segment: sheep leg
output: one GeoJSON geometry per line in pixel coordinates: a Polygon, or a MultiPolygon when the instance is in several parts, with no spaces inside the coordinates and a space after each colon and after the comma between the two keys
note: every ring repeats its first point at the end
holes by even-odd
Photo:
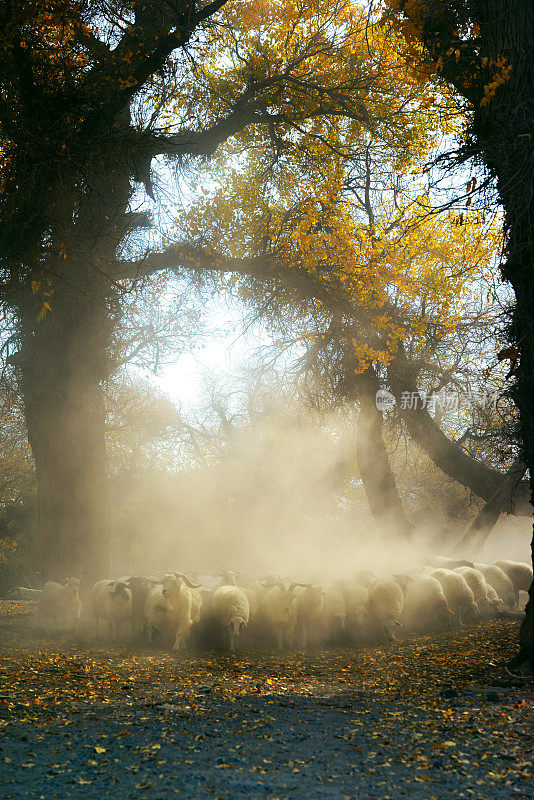
{"type": "Polygon", "coordinates": [[[174,651],[180,651],[186,649],[186,641],[193,623],[190,618],[179,625],[176,636],[175,642],[173,648],[174,651]]]}
{"type": "Polygon", "coordinates": [[[178,652],[180,652],[186,649],[186,644],[184,640],[181,636],[180,633],[178,633],[175,640],[173,647],[173,651],[178,652]]]}

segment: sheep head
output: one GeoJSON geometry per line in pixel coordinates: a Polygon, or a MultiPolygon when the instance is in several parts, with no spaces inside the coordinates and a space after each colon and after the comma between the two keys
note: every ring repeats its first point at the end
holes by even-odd
{"type": "Polygon", "coordinates": [[[229,633],[230,645],[230,652],[235,652],[238,639],[241,632],[246,626],[246,623],[241,617],[235,616],[229,622],[226,627],[229,633]]]}
{"type": "Polygon", "coordinates": [[[115,581],[117,582],[112,582],[108,585],[112,587],[111,596],[115,598],[119,597],[126,601],[130,600],[131,591],[128,587],[126,583],[122,581],[115,581]]]}

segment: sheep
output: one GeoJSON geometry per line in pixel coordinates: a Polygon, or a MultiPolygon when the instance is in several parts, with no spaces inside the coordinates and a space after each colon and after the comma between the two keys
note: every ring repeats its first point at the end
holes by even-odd
{"type": "Polygon", "coordinates": [[[223,630],[228,632],[229,644],[229,648],[230,652],[235,652],[240,632],[248,625],[249,617],[249,603],[246,595],[239,587],[231,585],[224,585],[215,590],[212,597],[211,610],[214,620],[223,630]]]}
{"type": "MultiPolygon", "coordinates": [[[[395,574],[391,577],[398,585],[401,589],[404,597],[406,596],[407,588],[410,581],[413,580],[413,575],[419,574],[419,570],[414,570],[413,574],[395,574]]],[[[425,567],[423,571],[429,574],[433,569],[429,567],[425,567]]]]}
{"type": "Polygon", "coordinates": [[[258,611],[259,605],[259,595],[258,591],[255,587],[245,586],[240,587],[247,597],[249,603],[249,607],[250,619],[256,616],[258,611]]]}
{"type": "Polygon", "coordinates": [[[513,561],[506,559],[502,559],[495,562],[495,565],[503,570],[503,571],[513,583],[515,594],[515,605],[519,606],[519,592],[522,591],[528,592],[533,580],[533,568],[527,563],[513,561]]]}
{"type": "Polygon", "coordinates": [[[396,628],[401,625],[400,619],[404,605],[404,595],[402,589],[394,579],[374,580],[368,587],[368,610],[371,624],[382,638],[383,635],[390,642],[395,640],[396,628]]]}
{"type": "Polygon", "coordinates": [[[500,602],[497,597],[493,597],[487,582],[484,576],[479,570],[472,567],[461,566],[453,570],[463,576],[472,592],[481,618],[486,619],[492,618],[500,608],[500,602]]]}
{"type": "Polygon", "coordinates": [[[297,618],[295,635],[298,637],[303,648],[308,647],[311,640],[312,632],[317,629],[320,621],[325,593],[321,590],[323,588],[310,585],[306,586],[301,585],[294,588],[294,606],[297,618]]]}
{"type": "Polygon", "coordinates": [[[475,601],[474,595],[464,576],[449,569],[439,568],[431,571],[431,576],[435,578],[440,582],[449,606],[451,610],[456,616],[460,623],[470,622],[474,622],[479,619],[480,613],[475,601]]]}
{"type": "Polygon", "coordinates": [[[323,638],[328,642],[339,644],[345,636],[347,613],[347,607],[343,592],[338,583],[334,583],[327,587],[323,601],[323,607],[321,616],[322,620],[321,628],[323,638]]]}
{"type": "Polygon", "coordinates": [[[342,580],[337,582],[342,592],[346,608],[346,617],[345,624],[346,630],[352,639],[358,641],[363,640],[368,619],[368,589],[353,581],[342,580]]]}
{"type": "Polygon", "coordinates": [[[38,601],[37,614],[37,619],[44,618],[52,618],[56,629],[60,629],[59,620],[64,622],[66,628],[75,631],[81,612],[81,604],[79,596],[80,579],[76,578],[68,578],[64,586],[49,580],[45,585],[38,601]]]}
{"type": "Polygon", "coordinates": [[[429,575],[417,575],[408,584],[405,601],[401,617],[401,622],[411,629],[417,631],[433,630],[437,631],[450,628],[454,615],[450,608],[440,583],[437,579],[429,575]]]}
{"type": "Polygon", "coordinates": [[[197,623],[200,619],[203,597],[199,589],[195,585],[191,585],[190,589],[191,597],[191,617],[193,623],[197,623]]]}
{"type": "Polygon", "coordinates": [[[425,559],[425,564],[438,568],[445,568],[450,570],[454,570],[458,567],[465,566],[473,568],[474,566],[473,562],[462,559],[456,559],[448,557],[436,555],[425,559]]]}
{"type": "Polygon", "coordinates": [[[275,639],[277,649],[282,650],[292,646],[297,617],[294,605],[295,598],[293,592],[296,587],[304,584],[291,583],[287,590],[283,581],[270,584],[263,582],[262,585],[266,590],[259,599],[258,617],[266,628],[268,633],[275,639]]]}
{"type": "Polygon", "coordinates": [[[231,571],[224,571],[219,574],[221,581],[220,586],[237,586],[237,579],[236,581],[237,576],[235,572],[231,571]]]}
{"type": "Polygon", "coordinates": [[[491,605],[493,611],[492,616],[498,612],[502,612],[506,610],[506,606],[504,602],[498,597],[497,593],[493,587],[487,583],[487,597],[491,605]]]}
{"type": "Polygon", "coordinates": [[[498,596],[505,604],[510,609],[514,609],[516,604],[516,597],[514,585],[510,579],[499,566],[491,566],[484,564],[478,563],[474,566],[484,575],[487,583],[493,586],[498,596]]]}
{"type": "Polygon", "coordinates": [[[376,574],[371,570],[362,570],[355,574],[353,579],[353,583],[368,588],[371,582],[376,579],[376,574]]]}
{"type": "Polygon", "coordinates": [[[159,584],[159,580],[135,576],[121,578],[120,581],[124,582],[132,594],[130,615],[130,619],[133,635],[138,636],[143,630],[145,623],[145,604],[149,593],[153,587],[159,584]]]}
{"type": "Polygon", "coordinates": [[[199,585],[192,584],[186,576],[180,573],[169,573],[163,577],[161,585],[155,586],[148,595],[145,605],[145,615],[147,622],[149,641],[153,641],[154,631],[158,631],[166,641],[174,639],[173,650],[178,651],[185,649],[195,616],[199,616],[201,599],[200,593],[193,594],[192,589],[198,589],[199,585]]]}
{"type": "Polygon", "coordinates": [[[6,598],[8,600],[34,601],[38,601],[41,596],[42,596],[43,590],[39,590],[25,587],[17,587],[12,589],[7,593],[6,598]]]}
{"type": "Polygon", "coordinates": [[[113,641],[118,637],[121,622],[131,616],[132,606],[132,592],[124,581],[115,581],[101,580],[94,584],[90,594],[91,604],[96,623],[96,635],[99,639],[99,622],[100,618],[108,620],[110,636],[113,641]]]}

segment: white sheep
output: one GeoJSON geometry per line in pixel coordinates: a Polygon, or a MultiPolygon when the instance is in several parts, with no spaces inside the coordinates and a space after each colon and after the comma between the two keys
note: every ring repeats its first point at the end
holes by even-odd
{"type": "Polygon", "coordinates": [[[433,569],[430,574],[440,582],[450,609],[456,616],[460,623],[471,622],[477,621],[480,617],[480,613],[475,601],[474,595],[464,576],[449,569],[443,568],[433,569]]]}
{"type": "Polygon", "coordinates": [[[491,616],[494,616],[496,613],[506,611],[506,606],[504,602],[498,597],[497,593],[493,587],[487,583],[487,598],[489,601],[491,606],[492,612],[491,616]]]}
{"type": "Polygon", "coordinates": [[[246,595],[239,587],[231,585],[224,585],[215,590],[212,597],[211,604],[211,612],[216,623],[219,627],[228,632],[229,644],[229,648],[230,652],[235,652],[240,632],[248,625],[249,619],[249,603],[246,595]]]}
{"type": "Polygon", "coordinates": [[[76,578],[69,578],[64,585],[51,581],[46,583],[39,598],[36,615],[37,619],[51,619],[58,630],[62,621],[65,628],[75,630],[81,613],[81,604],[79,596],[80,579],[76,578]]]}
{"type": "Polygon", "coordinates": [[[345,628],[352,638],[358,641],[364,638],[368,620],[368,589],[353,580],[352,581],[341,579],[338,583],[345,601],[346,613],[345,628]]]}
{"type": "Polygon", "coordinates": [[[365,587],[357,585],[350,585],[350,582],[345,593],[345,601],[347,609],[347,626],[356,631],[363,629],[367,616],[368,600],[369,592],[365,587]]]}
{"type": "Polygon", "coordinates": [[[373,570],[362,570],[357,573],[353,576],[352,583],[368,588],[372,581],[376,580],[377,577],[373,570]]]}
{"type": "Polygon", "coordinates": [[[107,620],[111,639],[114,641],[118,636],[121,624],[126,619],[131,617],[132,607],[132,592],[125,582],[120,580],[115,581],[101,580],[94,584],[90,592],[91,605],[96,624],[96,635],[99,639],[99,619],[107,620]]]}
{"type": "Polygon", "coordinates": [[[297,620],[296,623],[295,635],[302,647],[305,648],[309,646],[312,640],[314,633],[319,627],[325,594],[321,587],[309,585],[301,585],[294,588],[294,606],[297,620]]]}
{"type": "Polygon", "coordinates": [[[495,561],[496,566],[501,568],[503,571],[513,583],[515,594],[515,604],[518,605],[519,601],[519,592],[522,591],[528,592],[533,580],[533,569],[529,564],[522,562],[518,562],[505,559],[495,561]]]}
{"type": "Polygon", "coordinates": [[[371,624],[380,636],[384,636],[389,641],[394,641],[396,637],[396,628],[402,624],[400,620],[404,605],[404,594],[398,583],[392,579],[375,580],[368,586],[368,600],[367,607],[371,624]]]}
{"type": "Polygon", "coordinates": [[[482,619],[488,619],[492,618],[502,605],[493,590],[488,584],[483,574],[477,568],[464,566],[455,569],[454,571],[462,575],[465,579],[473,593],[476,604],[482,619]]]}
{"type": "Polygon", "coordinates": [[[334,643],[339,642],[343,637],[346,631],[347,607],[343,591],[337,581],[326,588],[321,616],[322,620],[321,628],[323,638],[334,643]]]}
{"type": "Polygon", "coordinates": [[[192,589],[198,589],[198,585],[192,584],[186,576],[180,573],[169,573],[163,577],[161,585],[155,586],[148,595],[145,605],[145,614],[149,639],[152,643],[154,635],[154,630],[158,631],[167,642],[174,639],[173,650],[178,651],[185,649],[194,619],[200,612],[201,597],[199,593],[193,595],[192,589]]]}
{"type": "Polygon", "coordinates": [[[300,584],[292,583],[287,590],[285,584],[281,581],[273,584],[262,582],[265,592],[259,597],[258,618],[265,627],[269,635],[275,639],[277,649],[281,650],[292,646],[297,617],[294,604],[295,600],[293,590],[300,584]]]}
{"type": "Polygon", "coordinates": [[[43,591],[31,588],[23,587],[17,587],[8,591],[6,598],[8,600],[37,601],[39,600],[42,595],[43,591]]]}
{"type": "Polygon", "coordinates": [[[437,555],[429,557],[425,561],[425,563],[436,568],[445,568],[451,570],[451,571],[462,566],[474,567],[473,562],[462,559],[458,559],[437,555]]]}
{"type": "Polygon", "coordinates": [[[221,579],[220,586],[237,586],[237,574],[233,571],[230,570],[219,573],[221,579]]]}
{"type": "Polygon", "coordinates": [[[516,597],[514,585],[510,579],[500,567],[494,565],[490,566],[482,563],[476,563],[475,567],[485,576],[486,582],[494,588],[498,596],[505,604],[510,609],[514,609],[516,605],[516,597]]]}
{"type": "Polygon", "coordinates": [[[450,608],[440,583],[437,579],[429,575],[417,575],[408,583],[403,611],[401,617],[401,622],[412,630],[419,631],[433,630],[437,631],[450,628],[454,615],[450,608]]]}

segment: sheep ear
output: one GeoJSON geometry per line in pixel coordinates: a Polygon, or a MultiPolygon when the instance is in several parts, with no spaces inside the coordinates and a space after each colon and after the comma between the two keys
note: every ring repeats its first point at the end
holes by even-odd
{"type": "Polygon", "coordinates": [[[115,582],[111,581],[106,583],[108,584],[107,585],[108,587],[113,586],[113,583],[115,582]]]}

